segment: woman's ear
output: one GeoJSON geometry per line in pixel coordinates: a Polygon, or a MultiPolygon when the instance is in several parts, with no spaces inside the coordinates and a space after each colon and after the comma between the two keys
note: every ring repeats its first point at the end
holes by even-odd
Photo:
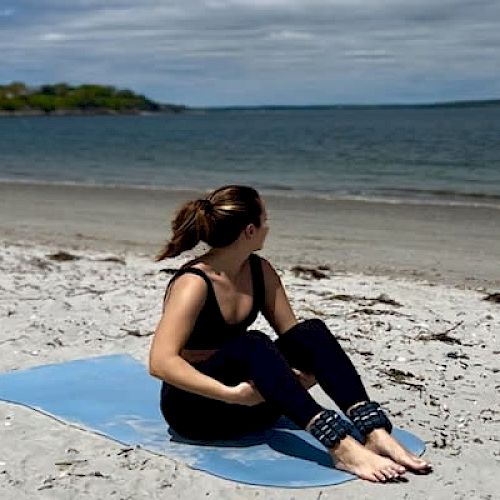
{"type": "Polygon", "coordinates": [[[246,239],[251,239],[253,236],[255,232],[255,226],[254,224],[250,224],[245,227],[244,231],[246,239]]]}

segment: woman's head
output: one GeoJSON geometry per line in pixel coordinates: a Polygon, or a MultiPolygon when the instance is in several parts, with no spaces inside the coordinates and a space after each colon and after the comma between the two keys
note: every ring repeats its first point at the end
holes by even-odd
{"type": "Polygon", "coordinates": [[[174,257],[187,250],[191,249],[202,241],[214,248],[225,247],[236,241],[243,231],[258,231],[261,226],[261,219],[264,209],[262,202],[257,191],[251,187],[235,185],[230,185],[219,188],[212,192],[204,199],[199,199],[185,203],[178,211],[172,221],[172,237],[163,250],[157,257],[157,261],[170,257],[174,257]]]}

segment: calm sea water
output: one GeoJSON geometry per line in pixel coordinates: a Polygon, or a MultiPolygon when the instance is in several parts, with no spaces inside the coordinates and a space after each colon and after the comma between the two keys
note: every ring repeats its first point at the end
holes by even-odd
{"type": "Polygon", "coordinates": [[[21,117],[0,119],[0,179],[27,182],[74,183],[102,185],[126,185],[173,189],[184,188],[206,189],[229,183],[251,184],[265,192],[278,192],[284,195],[410,201],[425,203],[455,203],[477,205],[500,205],[500,108],[451,109],[435,108],[431,109],[391,109],[256,111],[217,111],[195,114],[117,117],[21,117]]]}

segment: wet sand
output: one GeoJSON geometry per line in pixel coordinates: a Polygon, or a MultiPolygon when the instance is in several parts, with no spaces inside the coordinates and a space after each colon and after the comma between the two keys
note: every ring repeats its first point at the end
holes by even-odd
{"type": "MultiPolygon", "coordinates": [[[[414,277],[436,283],[447,283],[468,287],[500,287],[500,209],[451,206],[373,203],[353,201],[333,201],[266,196],[271,229],[263,254],[279,265],[326,264],[339,271],[356,272],[367,274],[414,277]]],[[[0,239],[39,241],[67,247],[120,251],[131,249],[153,257],[169,234],[169,222],[176,208],[185,200],[196,197],[202,193],[121,188],[107,188],[0,183],[0,239]]]]}

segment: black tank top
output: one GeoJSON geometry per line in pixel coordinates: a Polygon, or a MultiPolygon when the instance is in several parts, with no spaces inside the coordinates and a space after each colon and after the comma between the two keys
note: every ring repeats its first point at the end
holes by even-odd
{"type": "Polygon", "coordinates": [[[218,349],[229,340],[245,332],[249,326],[253,323],[264,304],[264,281],[260,259],[258,255],[252,253],[249,257],[253,292],[253,304],[250,313],[242,322],[235,324],[228,324],[225,320],[219,307],[212,282],[205,272],[197,268],[191,267],[185,267],[176,272],[168,284],[164,299],[171,284],[180,276],[187,273],[196,274],[204,279],[208,287],[206,300],[200,312],[190,336],[184,347],[186,349],[218,349]]]}

